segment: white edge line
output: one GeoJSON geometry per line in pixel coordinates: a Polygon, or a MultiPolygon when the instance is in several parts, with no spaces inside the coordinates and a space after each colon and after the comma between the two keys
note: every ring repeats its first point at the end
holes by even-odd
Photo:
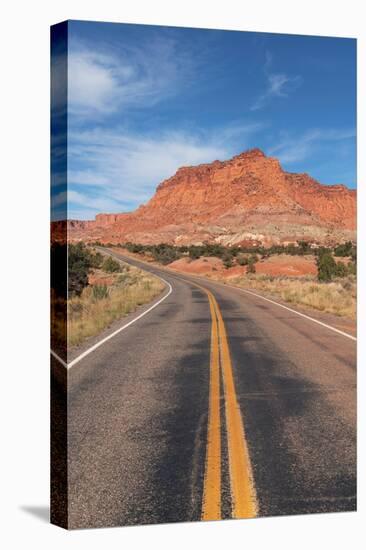
{"type": "MultiPolygon", "coordinates": [[[[252,291],[243,288],[218,281],[212,280],[204,277],[188,274],[182,273],[182,274],[202,281],[206,280],[210,283],[240,291],[245,293],[250,294],[258,298],[262,299],[289,311],[322,326],[331,330],[348,338],[352,340],[357,341],[357,337],[355,337],[334,327],[293,309],[280,303],[265,297],[252,291]]],[[[178,273],[175,270],[174,273],[178,273]]]]}
{"type": "Polygon", "coordinates": [[[170,283],[161,277],[154,273],[153,275],[163,281],[167,286],[169,290],[159,301],[155,303],[150,307],[138,316],[109,335],[101,340],[78,356],[72,361],[68,364],[64,361],[51,349],[51,353],[65,368],[69,369],[76,364],[85,357],[109,340],[144,316],[155,308],[161,303],[172,293],[173,289],[170,283]]]}
{"type": "Polygon", "coordinates": [[[218,281],[212,280],[204,277],[192,275],[183,273],[183,275],[187,275],[189,277],[195,278],[201,281],[205,280],[212,284],[236,290],[249,294],[278,306],[313,322],[331,330],[348,338],[352,340],[357,341],[357,337],[355,337],[334,327],[293,309],[280,303],[265,297],[252,291],[243,288],[218,281]]]}
{"type": "Polygon", "coordinates": [[[299,312],[275,301],[260,295],[254,292],[238,287],[230,285],[224,285],[230,288],[236,289],[242,292],[247,293],[276,305],[311,321],[342,335],[355,341],[357,341],[357,338],[347,333],[333,327],[327,324],[313,318],[305,314],[299,312]]]}
{"type": "Polygon", "coordinates": [[[53,357],[57,360],[58,360],[61,365],[66,368],[68,368],[68,366],[66,362],[56,353],[51,349],[50,348],[50,352],[53,357]]]}
{"type": "MultiPolygon", "coordinates": [[[[317,324],[335,332],[352,340],[357,342],[357,337],[355,337],[334,327],[293,309],[280,303],[265,297],[252,291],[218,281],[212,280],[205,277],[182,273],[181,275],[194,278],[202,281],[206,280],[210,283],[216,284],[223,287],[229,288],[240,291],[245,293],[250,294],[258,298],[262,299],[298,315],[317,324]]],[[[179,277],[179,272],[172,270],[168,270],[171,271],[179,277]]],[[[146,263],[140,260],[136,260],[142,263],[146,263]]]]}

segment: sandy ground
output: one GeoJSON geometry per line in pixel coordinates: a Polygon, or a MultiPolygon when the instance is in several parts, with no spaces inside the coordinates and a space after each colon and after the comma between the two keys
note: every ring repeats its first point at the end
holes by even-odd
{"type": "Polygon", "coordinates": [[[111,286],[114,284],[115,280],[116,277],[112,275],[107,275],[103,272],[99,270],[94,270],[94,271],[90,273],[88,277],[88,281],[89,285],[93,286],[94,285],[102,285],[111,286]]]}
{"type": "MultiPolygon", "coordinates": [[[[246,275],[246,266],[234,266],[227,269],[219,258],[213,257],[202,257],[196,260],[192,260],[186,256],[173,262],[165,267],[177,272],[201,276],[213,280],[235,284],[235,279],[246,275]]],[[[280,276],[288,276],[293,279],[312,278],[316,279],[317,268],[316,265],[316,258],[311,256],[274,255],[263,260],[259,260],[256,264],[256,273],[263,275],[280,276]]],[[[296,305],[295,308],[320,320],[330,324],[339,329],[350,333],[356,336],[356,324],[355,320],[344,317],[340,317],[302,305],[296,305]]],[[[158,266],[150,256],[133,254],[123,249],[123,255],[158,266]]],[[[276,300],[286,305],[287,303],[276,296],[276,300]]],[[[261,292],[271,298],[274,294],[261,292]]],[[[345,259],[336,257],[336,261],[344,261],[345,259]]]]}
{"type": "Polygon", "coordinates": [[[271,256],[270,258],[260,261],[256,265],[256,272],[260,274],[271,275],[283,275],[297,277],[295,276],[316,275],[317,273],[317,268],[315,258],[314,256],[303,256],[279,255],[277,256],[271,256]]]}
{"type": "MultiPolygon", "coordinates": [[[[316,275],[317,269],[314,256],[300,256],[278,255],[256,262],[256,272],[260,274],[277,276],[282,275],[296,277],[300,277],[310,275],[316,275]]],[[[229,279],[244,275],[246,272],[246,266],[234,266],[226,269],[222,262],[219,258],[210,257],[191,260],[185,257],[169,264],[170,268],[180,272],[203,275],[211,274],[219,276],[220,278],[229,279]]]]}

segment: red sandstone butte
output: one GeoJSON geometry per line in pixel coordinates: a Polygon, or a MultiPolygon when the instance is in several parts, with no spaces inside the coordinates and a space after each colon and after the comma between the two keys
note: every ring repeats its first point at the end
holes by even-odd
{"type": "Polygon", "coordinates": [[[82,222],[72,220],[68,222],[69,241],[81,239],[88,241],[98,240],[102,242],[121,243],[129,241],[143,243],[199,244],[205,241],[226,244],[260,244],[267,245],[304,239],[319,243],[329,243],[356,239],[356,192],[343,185],[323,185],[307,174],[285,172],[276,158],[268,157],[259,149],[252,149],[223,162],[217,160],[209,164],[179,168],[175,174],[158,185],[154,195],[147,204],[130,213],[114,214],[99,214],[94,221],[82,222]]]}

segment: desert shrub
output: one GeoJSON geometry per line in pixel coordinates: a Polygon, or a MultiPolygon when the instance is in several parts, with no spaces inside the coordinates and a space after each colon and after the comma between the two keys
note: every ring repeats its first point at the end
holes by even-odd
{"type": "Polygon", "coordinates": [[[189,249],[189,256],[192,260],[199,259],[201,256],[201,249],[195,246],[190,246],[189,249]]]}
{"type": "Polygon", "coordinates": [[[178,256],[174,251],[170,250],[166,250],[156,254],[156,258],[158,262],[164,265],[167,265],[178,259],[178,256]]]}
{"type": "Polygon", "coordinates": [[[117,281],[118,284],[125,284],[130,278],[129,274],[124,272],[122,274],[118,276],[117,281]]]}
{"type": "Polygon", "coordinates": [[[247,273],[253,274],[256,273],[256,267],[255,265],[256,261],[254,256],[253,255],[248,258],[247,269],[247,273]]]}
{"type": "Polygon", "coordinates": [[[335,247],[334,251],[334,255],[340,257],[346,257],[351,256],[353,251],[355,248],[350,240],[346,242],[335,247]]]}
{"type": "Polygon", "coordinates": [[[119,262],[115,260],[110,256],[108,256],[104,261],[102,265],[103,272],[104,271],[105,271],[109,273],[114,273],[119,272],[121,271],[121,267],[119,262]]]}
{"type": "Polygon", "coordinates": [[[181,255],[177,247],[163,243],[152,246],[150,249],[151,254],[156,261],[164,265],[167,265],[180,258],[181,255]]]}
{"type": "Polygon", "coordinates": [[[301,240],[299,240],[297,244],[298,244],[298,253],[301,255],[309,254],[313,252],[312,251],[310,245],[307,241],[301,240]]]}
{"type": "Polygon", "coordinates": [[[313,251],[315,255],[319,258],[325,254],[329,254],[332,255],[332,249],[328,247],[321,246],[313,251]]]}
{"type": "Polygon", "coordinates": [[[229,247],[229,249],[231,253],[234,257],[236,257],[240,254],[241,250],[242,249],[238,246],[233,246],[229,247]]]}
{"type": "Polygon", "coordinates": [[[240,254],[239,256],[238,254],[237,261],[238,265],[243,266],[247,265],[248,263],[248,257],[244,255],[240,254]]]}
{"type": "MultiPolygon", "coordinates": [[[[68,313],[67,320],[68,326],[67,337],[69,346],[79,344],[86,338],[97,335],[114,321],[136,310],[139,305],[149,302],[164,290],[164,284],[153,276],[131,267],[129,275],[128,284],[122,284],[118,282],[119,275],[112,277],[113,281],[110,286],[100,285],[90,286],[84,289],[80,296],[73,296],[68,302],[68,313]]],[[[125,269],[121,274],[126,274],[125,269]]]]}
{"type": "Polygon", "coordinates": [[[97,269],[101,267],[103,263],[103,256],[101,253],[97,252],[95,254],[91,254],[90,257],[90,266],[93,268],[97,269]]]}
{"type": "Polygon", "coordinates": [[[348,270],[348,266],[340,262],[337,262],[336,265],[335,276],[340,277],[345,277],[347,276],[349,272],[348,270]]]}
{"type": "Polygon", "coordinates": [[[125,244],[125,247],[129,252],[134,253],[141,253],[143,252],[145,247],[143,245],[129,242],[125,244]]]}
{"type": "Polygon", "coordinates": [[[68,249],[68,290],[71,295],[80,295],[82,291],[88,284],[88,276],[91,266],[92,261],[91,258],[91,253],[83,243],[79,243],[75,244],[69,244],[68,249]]]}
{"type": "Polygon", "coordinates": [[[105,299],[108,297],[108,289],[106,285],[93,285],[92,290],[92,295],[94,300],[98,300],[105,299]]]}
{"type": "Polygon", "coordinates": [[[233,257],[230,251],[227,250],[222,257],[223,264],[225,267],[227,269],[233,266],[233,257]]]}
{"type": "Polygon", "coordinates": [[[88,274],[89,270],[84,266],[80,264],[74,264],[73,268],[69,268],[68,289],[70,295],[80,295],[82,291],[88,284],[88,274]]]}
{"type": "Polygon", "coordinates": [[[215,243],[211,244],[206,242],[200,247],[195,247],[198,254],[199,251],[201,255],[213,257],[222,258],[224,254],[225,254],[227,249],[223,246],[217,243],[215,243]]]}
{"type": "Polygon", "coordinates": [[[337,273],[337,265],[330,252],[326,252],[318,256],[317,260],[318,276],[318,280],[324,282],[329,282],[337,273]]]}

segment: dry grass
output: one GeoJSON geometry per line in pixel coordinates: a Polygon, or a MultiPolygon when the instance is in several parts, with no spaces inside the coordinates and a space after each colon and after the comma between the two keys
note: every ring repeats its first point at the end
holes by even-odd
{"type": "Polygon", "coordinates": [[[106,328],[114,321],[136,310],[138,306],[148,303],[161,293],[165,285],[155,277],[134,267],[124,264],[122,273],[106,274],[97,269],[93,276],[100,276],[101,280],[107,275],[111,282],[109,286],[101,285],[88,286],[84,289],[80,297],[73,297],[68,302],[68,347],[79,344],[87,338],[96,335],[106,328]],[[92,289],[98,286],[97,292],[92,289]]]}
{"type": "Polygon", "coordinates": [[[356,279],[352,276],[342,279],[335,280],[329,283],[322,283],[310,278],[305,278],[275,277],[260,275],[244,276],[229,282],[240,287],[258,290],[278,297],[289,303],[296,305],[303,305],[321,311],[352,319],[356,319],[356,279]]]}

